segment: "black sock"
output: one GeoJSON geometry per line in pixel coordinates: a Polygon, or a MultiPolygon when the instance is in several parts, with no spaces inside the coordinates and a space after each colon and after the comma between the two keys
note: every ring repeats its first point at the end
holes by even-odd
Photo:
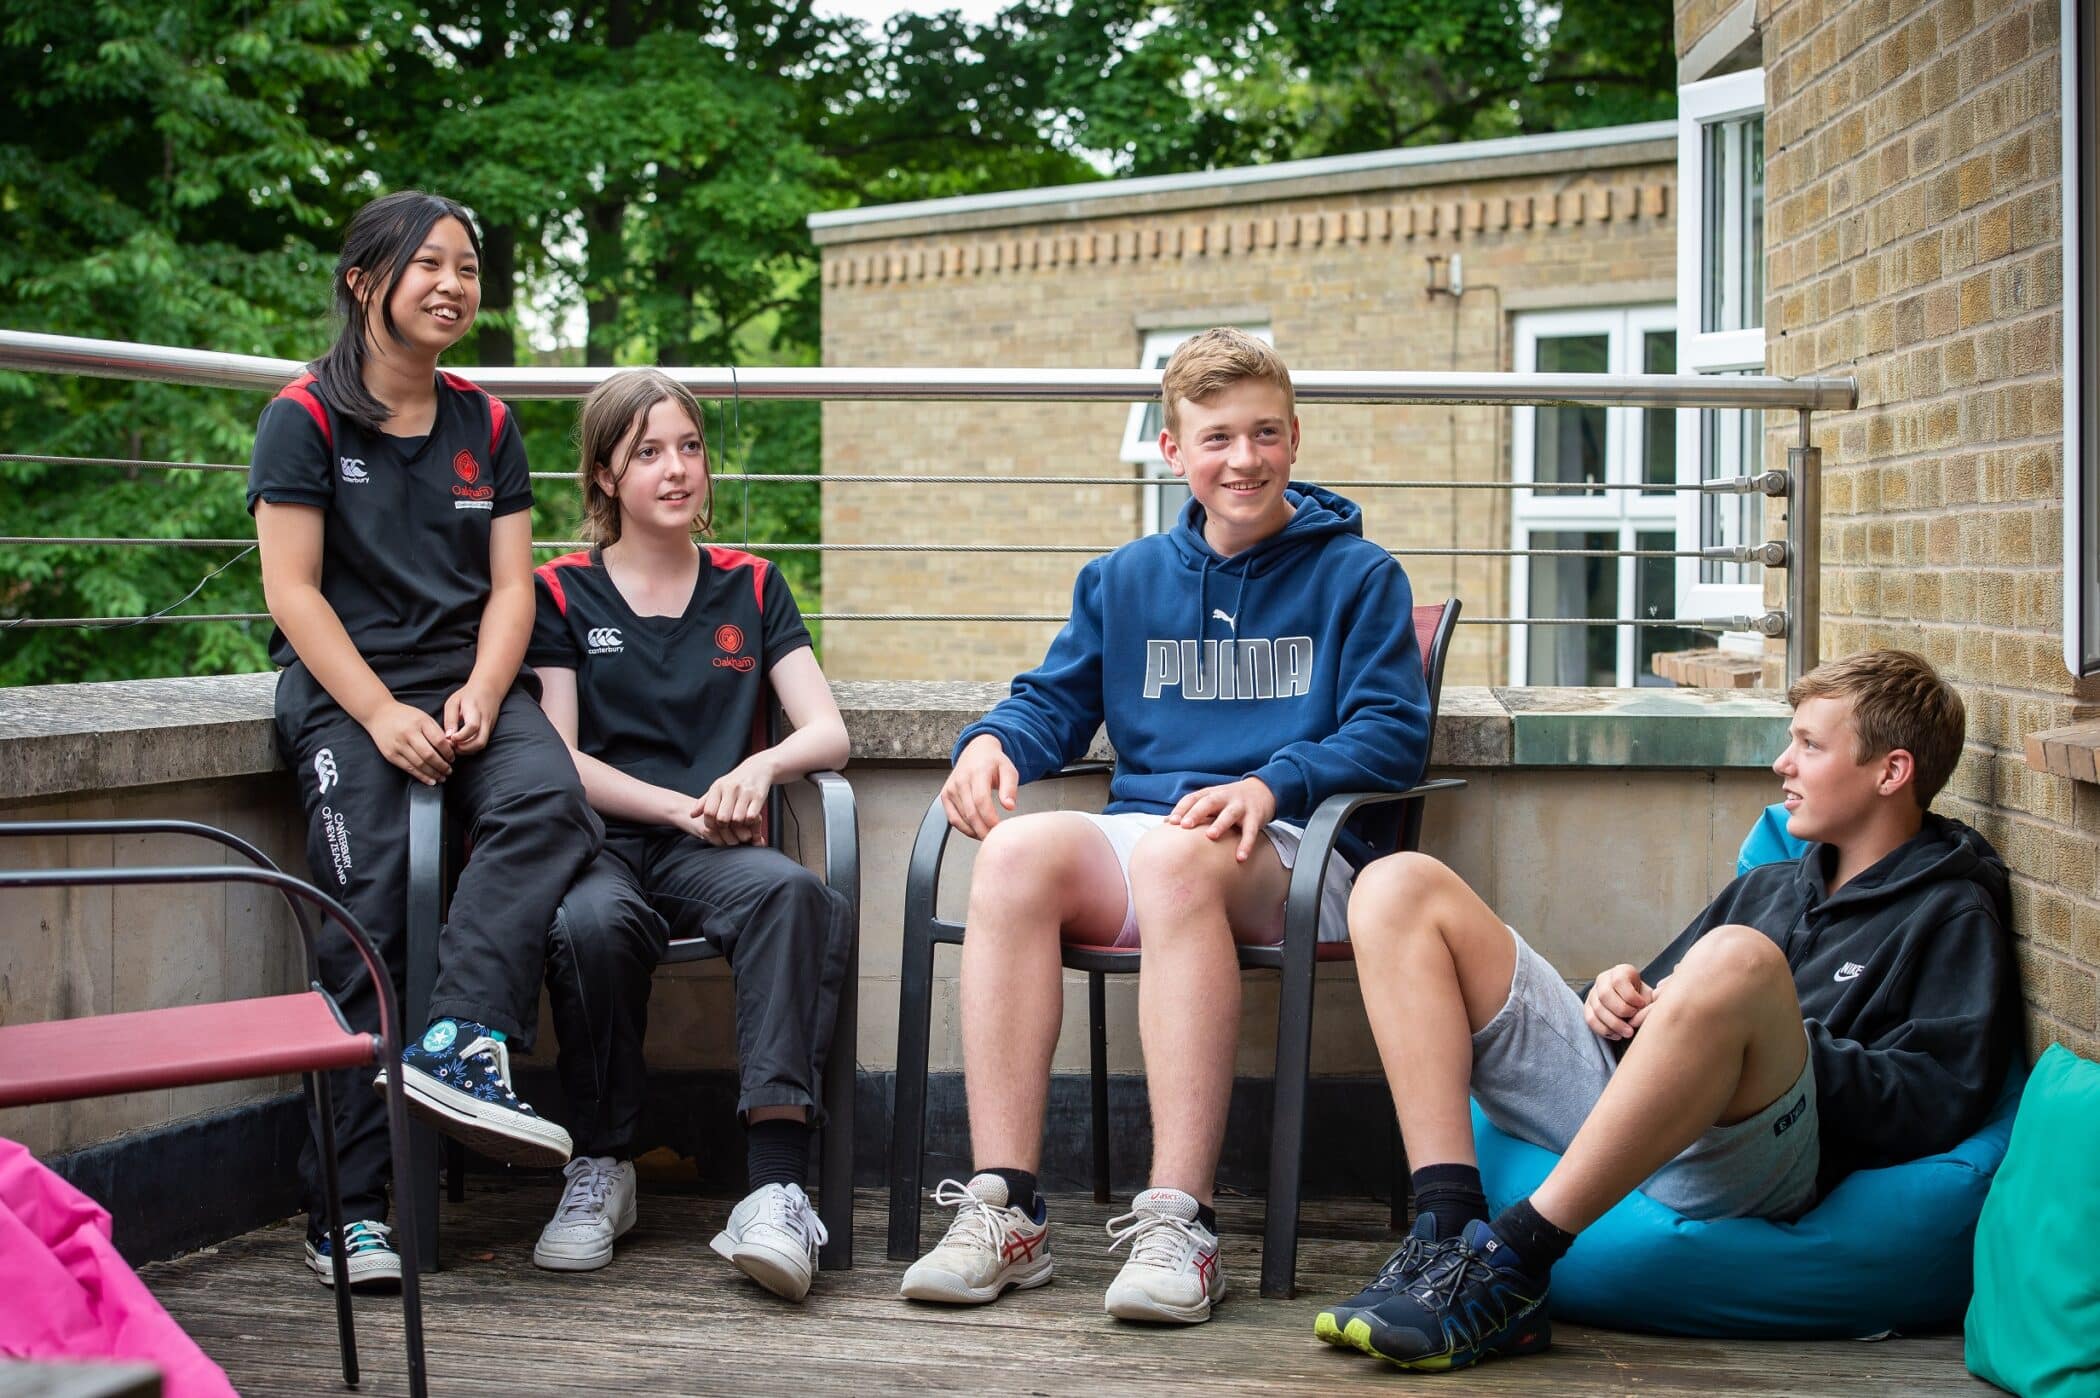
{"type": "Polygon", "coordinates": [[[1198,1203],[1196,1220],[1201,1226],[1214,1235],[1218,1232],[1215,1208],[1211,1205],[1198,1203]]]}
{"type": "Polygon", "coordinates": [[[1035,1218],[1037,1213],[1037,1178],[1034,1173],[1011,1168],[1002,1168],[981,1169],[975,1173],[993,1175],[1003,1180],[1008,1188],[1008,1206],[1019,1209],[1031,1219],[1035,1218]]]}
{"type": "Polygon", "coordinates": [[[753,1190],[772,1184],[801,1184],[807,1179],[812,1129],[806,1121],[775,1118],[750,1123],[746,1126],[748,1187],[753,1190]]]}
{"type": "Polygon", "coordinates": [[[1428,1165],[1412,1172],[1411,1181],[1417,1215],[1430,1214],[1437,1219],[1439,1239],[1457,1238],[1467,1222],[1487,1219],[1488,1212],[1479,1169],[1474,1165],[1445,1163],[1428,1165]]]}
{"type": "Polygon", "coordinates": [[[1490,1226],[1496,1237],[1514,1251],[1525,1274],[1542,1283],[1548,1279],[1552,1266],[1566,1255],[1576,1236],[1557,1227],[1539,1214],[1528,1196],[1511,1205],[1491,1221],[1490,1226]]]}

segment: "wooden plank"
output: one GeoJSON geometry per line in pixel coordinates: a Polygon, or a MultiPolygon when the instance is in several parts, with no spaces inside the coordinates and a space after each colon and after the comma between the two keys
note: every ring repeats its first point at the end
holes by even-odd
{"type": "MultiPolygon", "coordinates": [[[[985,1307],[952,1309],[906,1303],[895,1296],[902,1266],[883,1259],[885,1194],[861,1190],[857,1200],[857,1269],[822,1275],[805,1306],[782,1303],[736,1273],[704,1247],[734,1201],[700,1195],[688,1179],[645,1178],[639,1223],[608,1268],[588,1275],[543,1272],[530,1265],[530,1246],[558,1197],[558,1179],[517,1173],[473,1182],[465,1204],[444,1206],[447,1269],[426,1281],[426,1320],[433,1392],[839,1394],[960,1392],[1216,1394],[1387,1393],[1401,1377],[1381,1363],[1315,1341],[1310,1324],[1322,1300],[1353,1292],[1393,1246],[1381,1203],[1310,1201],[1303,1210],[1299,1300],[1275,1303],[1258,1298],[1261,1201],[1220,1198],[1225,1268],[1234,1290],[1209,1324],[1180,1330],[1124,1325],[1103,1315],[1100,1295],[1121,1263],[1101,1228],[1111,1211],[1077,1195],[1052,1199],[1059,1277],[1051,1286],[985,1307]]],[[[1888,1342],[1755,1343],[1678,1340],[1561,1326],[1546,1356],[1488,1365],[1465,1376],[1462,1392],[1675,1395],[1772,1392],[1859,1397],[1976,1393],[1962,1367],[1959,1336],[1888,1342]]],[[[330,1296],[300,1264],[297,1223],[254,1231],[208,1252],[145,1268],[148,1284],[246,1395],[306,1394],[338,1389],[330,1296]]],[[[398,1300],[360,1296],[357,1316],[367,1395],[405,1393],[398,1300]]],[[[942,1220],[928,1209],[927,1242],[942,1220]]]]}

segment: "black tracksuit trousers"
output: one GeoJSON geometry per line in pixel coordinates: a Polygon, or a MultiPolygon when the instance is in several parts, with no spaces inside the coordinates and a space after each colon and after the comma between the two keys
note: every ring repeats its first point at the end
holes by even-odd
{"type": "Polygon", "coordinates": [[[599,855],[563,897],[548,950],[547,971],[560,1077],[572,1111],[571,1129],[578,1155],[632,1156],[645,1097],[643,1049],[651,975],[670,939],[706,938],[725,954],[734,980],[740,1077],[739,1113],[767,1105],[806,1105],[813,1125],[821,1119],[820,1074],[836,1016],[852,931],[850,903],[803,866],[769,846],[711,846],[678,830],[615,825],[599,855]]]}
{"type": "MultiPolygon", "coordinates": [[[[550,924],[564,891],[602,845],[603,825],[587,805],[571,758],[525,681],[507,693],[487,748],[456,762],[445,786],[448,821],[466,834],[471,853],[458,877],[442,939],[429,1017],[469,1020],[500,1031],[521,1051],[532,1046],[550,924]]],[[[301,664],[281,676],[275,709],[278,745],[297,782],[308,823],[307,851],[315,882],[345,905],[371,936],[400,995],[406,981],[407,793],[414,778],[382,757],[359,723],[342,710],[301,664]]],[[[330,1078],[345,1220],[386,1218],[390,1158],[383,1103],[371,1088],[372,1069],[338,1071],[330,1078]]],[[[318,946],[323,982],[354,1030],[378,1032],[377,993],[347,938],[324,926],[318,946]]],[[[397,699],[442,719],[443,700],[463,682],[455,660],[381,671],[397,699]]],[[[308,1100],[310,1131],[300,1159],[305,1202],[318,1232],[326,1210],[315,1103],[308,1100]]],[[[404,1044],[422,1033],[424,1024],[402,1026],[404,1044]]]]}

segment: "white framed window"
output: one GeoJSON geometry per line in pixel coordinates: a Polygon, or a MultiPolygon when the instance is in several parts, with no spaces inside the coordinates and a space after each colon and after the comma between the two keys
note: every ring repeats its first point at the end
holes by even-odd
{"type": "MultiPolygon", "coordinates": [[[[1686,85],[1679,89],[1678,144],[1679,199],[1677,336],[1679,372],[1722,375],[1764,372],[1764,74],[1760,68],[1686,85]]],[[[1757,473],[1763,465],[1763,414],[1753,411],[1688,409],[1678,411],[1679,481],[1685,483],[1757,473]]],[[[1754,614],[1763,609],[1762,566],[1678,559],[1676,589],[1681,615],[1754,614]]],[[[1761,543],[1762,495],[1707,495],[1682,491],[1677,500],[1679,536],[1689,549],[1761,543]]]]}
{"type": "MultiPolygon", "coordinates": [[[[1544,483],[1667,484],[1677,479],[1677,414],[1667,410],[1593,406],[1518,408],[1512,414],[1513,546],[1520,549],[1584,551],[1592,556],[1518,557],[1512,560],[1512,615],[1520,617],[1665,617],[1677,615],[1674,560],[1594,555],[1677,548],[1677,507],[1668,490],[1537,490],[1544,483]]],[[[1515,319],[1515,369],[1520,372],[1627,374],[1676,372],[1676,322],[1673,308],[1666,305],[1523,314],[1515,319]]],[[[1665,683],[1650,673],[1650,656],[1695,645],[1695,632],[1659,627],[1514,627],[1509,674],[1513,684],[1630,686],[1665,683]]]]}
{"type": "MultiPolygon", "coordinates": [[[[1174,476],[1159,448],[1159,437],[1164,425],[1162,403],[1157,397],[1131,405],[1120,453],[1121,459],[1138,466],[1144,475],[1160,483],[1142,490],[1141,534],[1153,534],[1171,529],[1190,493],[1186,485],[1174,476]]],[[[1174,351],[1186,340],[1213,326],[1208,324],[1147,331],[1138,364],[1145,369],[1162,369],[1174,351]]],[[[1273,332],[1268,325],[1243,323],[1237,327],[1274,346],[1273,332]]]]}

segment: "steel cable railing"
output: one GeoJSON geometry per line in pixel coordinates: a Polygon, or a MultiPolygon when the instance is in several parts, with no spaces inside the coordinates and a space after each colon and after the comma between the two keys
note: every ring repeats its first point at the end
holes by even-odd
{"type": "MultiPolygon", "coordinates": [[[[1783,379],[1761,376],[1390,373],[1309,371],[1293,375],[1298,398],[1306,402],[1456,405],[1674,407],[1793,411],[1800,423],[1800,445],[1788,451],[1788,469],[1704,481],[1647,482],[1379,479],[1322,480],[1342,490],[1524,491],[1559,496],[1621,493],[1785,496],[1788,539],[1736,546],[1666,549],[1408,547],[1388,550],[1401,558],[1684,559],[1781,569],[1787,575],[1787,606],[1761,614],[1717,617],[1466,617],[1462,625],[1675,628],[1748,631],[1787,639],[1790,678],[1814,664],[1819,614],[1819,453],[1808,440],[1812,412],[1854,407],[1857,387],[1850,378],[1783,379]]],[[[1159,371],[1039,369],[680,369],[668,371],[703,397],[767,400],[1132,401],[1157,395],[1159,371]]],[[[289,360],[0,330],[0,368],[265,391],[280,387],[302,368],[289,360]]],[[[1157,486],[1155,478],[1065,474],[723,473],[717,485],[1157,486]]],[[[744,545],[758,552],[1100,555],[1117,545],[1048,544],[755,542],[744,545]]],[[[493,393],[510,398],[577,398],[617,369],[486,368],[461,371],[493,393]]],[[[0,546],[249,548],[253,539],[8,535],[0,546]]],[[[1062,613],[816,611],[808,618],[828,622],[1063,622],[1062,613]]],[[[244,464],[3,453],[0,465],[246,472],[244,464]]],[[[262,621],[266,614],[221,612],[119,617],[18,618],[0,622],[0,629],[262,621]]],[[[573,480],[568,472],[532,472],[535,481],[573,480]]],[[[541,550],[581,547],[573,540],[536,543],[541,550]]]]}

